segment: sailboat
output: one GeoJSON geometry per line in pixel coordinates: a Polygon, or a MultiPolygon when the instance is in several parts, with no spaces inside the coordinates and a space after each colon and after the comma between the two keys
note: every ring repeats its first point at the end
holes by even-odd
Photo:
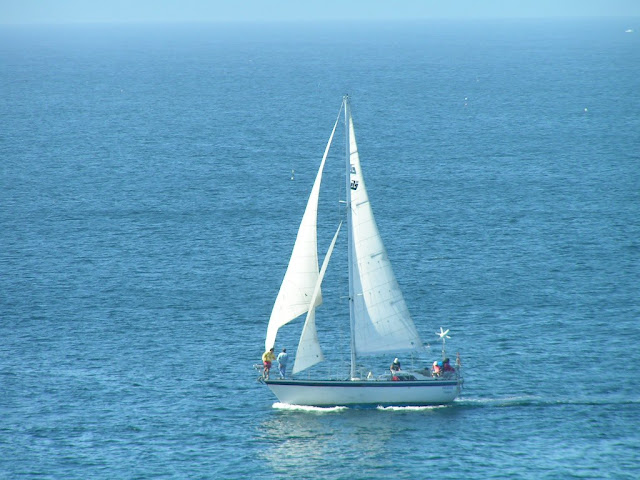
{"type": "MultiPolygon", "coordinates": [[[[292,378],[262,379],[281,403],[308,406],[415,406],[447,404],[453,402],[460,392],[462,383],[459,361],[444,374],[434,373],[428,367],[417,370],[403,370],[376,375],[358,369],[358,358],[389,353],[390,358],[404,352],[420,352],[425,348],[410,314],[394,274],[376,223],[365,184],[355,136],[349,97],[345,96],[343,100],[315,179],[299,229],[287,269],[271,313],[265,340],[265,351],[274,347],[279,329],[293,320],[306,314],[292,370],[292,378]],[[327,157],[343,114],[345,131],[346,222],[348,253],[348,305],[350,332],[350,373],[340,378],[320,379],[302,378],[299,374],[323,361],[324,357],[316,327],[316,311],[322,303],[321,286],[343,222],[338,225],[320,269],[317,242],[317,222],[320,187],[327,157]]],[[[444,347],[445,338],[449,338],[441,328],[440,337],[443,343],[443,361],[446,354],[444,347]]]]}

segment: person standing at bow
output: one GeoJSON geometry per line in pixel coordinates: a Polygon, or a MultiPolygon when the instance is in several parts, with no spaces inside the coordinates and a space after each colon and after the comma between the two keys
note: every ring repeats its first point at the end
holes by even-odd
{"type": "Polygon", "coordinates": [[[272,346],[272,348],[264,352],[262,356],[263,366],[264,364],[263,375],[264,379],[269,379],[269,373],[272,363],[275,360],[274,349],[272,346]]]}
{"type": "Polygon", "coordinates": [[[288,359],[288,355],[286,352],[286,348],[283,348],[282,352],[277,356],[277,358],[279,373],[282,380],[286,377],[286,371],[288,359]]]}

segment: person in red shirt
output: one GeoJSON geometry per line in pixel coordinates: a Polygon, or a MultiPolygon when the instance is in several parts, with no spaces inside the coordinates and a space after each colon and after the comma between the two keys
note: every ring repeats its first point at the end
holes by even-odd
{"type": "Polygon", "coordinates": [[[455,368],[450,365],[450,360],[449,358],[445,358],[443,362],[443,370],[445,373],[448,372],[455,372],[455,368]]]}

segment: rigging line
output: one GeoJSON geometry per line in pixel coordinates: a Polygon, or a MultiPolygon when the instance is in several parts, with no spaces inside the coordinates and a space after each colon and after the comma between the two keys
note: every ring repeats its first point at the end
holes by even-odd
{"type": "Polygon", "coordinates": [[[340,120],[340,116],[344,105],[344,101],[341,106],[331,134],[324,153],[322,161],[324,163],[328,155],[331,146],[333,142],[333,138],[337,127],[340,120]]]}

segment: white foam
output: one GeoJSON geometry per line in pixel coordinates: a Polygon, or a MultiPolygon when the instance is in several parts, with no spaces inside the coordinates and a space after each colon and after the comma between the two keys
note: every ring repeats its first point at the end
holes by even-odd
{"type": "Polygon", "coordinates": [[[443,408],[449,408],[449,405],[437,405],[435,406],[387,406],[389,407],[378,406],[376,410],[387,411],[425,411],[438,409],[443,408]]]}
{"type": "Polygon", "coordinates": [[[277,402],[273,404],[273,408],[277,409],[295,411],[302,411],[322,413],[327,413],[343,411],[349,409],[345,406],[323,407],[296,405],[289,404],[277,402]]]}

